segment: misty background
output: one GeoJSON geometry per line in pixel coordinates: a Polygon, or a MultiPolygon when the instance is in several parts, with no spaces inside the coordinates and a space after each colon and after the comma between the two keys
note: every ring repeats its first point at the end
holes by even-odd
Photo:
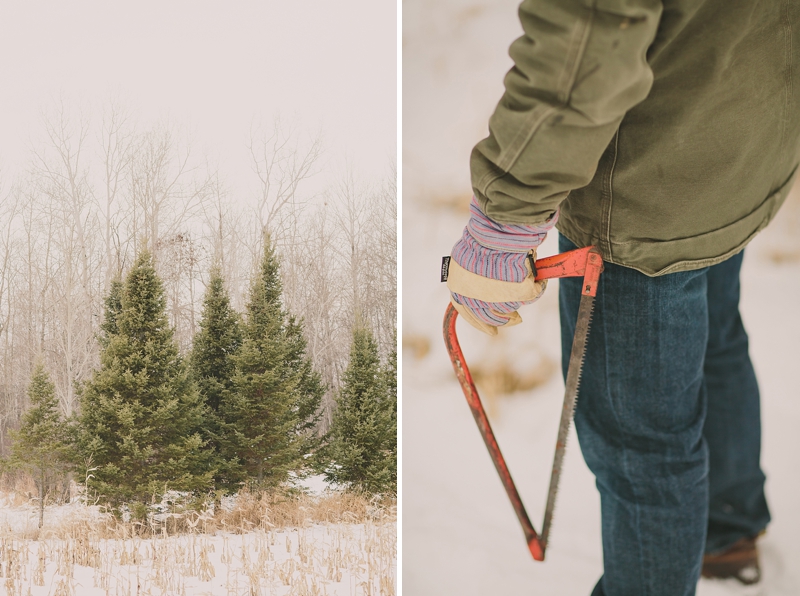
{"type": "Polygon", "coordinates": [[[67,3],[36,1],[7,6],[0,27],[0,72],[4,73],[0,104],[0,449],[4,448],[26,405],[25,391],[36,356],[43,355],[65,415],[76,407],[76,389],[97,365],[97,330],[102,318],[102,302],[111,280],[124,274],[140,248],[150,248],[167,291],[169,316],[182,351],[188,349],[199,322],[200,307],[211,264],[219,263],[235,309],[242,310],[265,231],[278,246],[287,308],[304,319],[309,353],[328,386],[325,421],[330,421],[333,394],[347,361],[353,322],[357,316],[369,324],[384,355],[393,344],[396,315],[396,6],[362,0],[247,3],[148,1],[123,5],[83,0],[67,3]]]}

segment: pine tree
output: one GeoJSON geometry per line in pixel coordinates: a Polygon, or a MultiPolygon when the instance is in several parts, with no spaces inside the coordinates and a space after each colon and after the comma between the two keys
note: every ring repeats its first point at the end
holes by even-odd
{"type": "Polygon", "coordinates": [[[382,371],[382,382],[384,393],[384,409],[389,412],[390,420],[387,439],[390,456],[388,464],[392,474],[390,490],[396,492],[397,488],[397,346],[396,330],[395,328],[393,346],[389,353],[385,364],[382,371]]]}
{"type": "Polygon", "coordinates": [[[296,431],[304,441],[300,448],[303,455],[309,454],[319,446],[319,439],[314,431],[322,415],[321,402],[326,390],[320,374],[313,367],[311,360],[306,353],[307,343],[303,335],[303,325],[294,315],[289,315],[286,325],[286,338],[289,348],[285,362],[288,369],[296,371],[299,380],[296,395],[296,416],[298,420],[296,431]]]}
{"type": "Polygon", "coordinates": [[[233,379],[235,370],[233,357],[242,343],[241,318],[231,307],[228,294],[225,289],[221,273],[218,267],[213,267],[211,273],[210,282],[204,298],[203,309],[199,332],[195,335],[190,359],[192,374],[209,412],[203,428],[204,436],[209,440],[209,448],[214,451],[218,471],[215,480],[218,485],[224,486],[229,484],[226,462],[221,454],[220,447],[221,436],[220,405],[228,399],[233,388],[233,379]]]}
{"type": "Polygon", "coordinates": [[[170,489],[190,491],[207,489],[211,485],[213,470],[209,469],[209,454],[199,431],[206,413],[200,394],[189,376],[188,368],[179,354],[165,311],[166,301],[162,284],[155,271],[150,254],[146,251],[140,254],[121,288],[118,312],[112,299],[106,301],[106,324],[115,312],[116,328],[109,324],[106,328],[107,335],[101,354],[101,366],[83,388],[81,397],[80,448],[84,457],[91,460],[95,468],[90,486],[111,503],[145,501],[170,489]]]}
{"type": "Polygon", "coordinates": [[[393,420],[392,401],[387,390],[387,380],[391,375],[391,366],[386,374],[382,373],[376,344],[370,331],[364,327],[357,325],[353,332],[349,363],[345,372],[330,430],[325,454],[330,461],[325,473],[328,481],[346,485],[368,492],[377,493],[396,490],[396,424],[393,420]]]}
{"type": "Polygon", "coordinates": [[[32,475],[37,486],[39,498],[39,528],[43,525],[44,504],[47,493],[55,478],[63,473],[69,468],[70,448],[66,424],[61,415],[55,392],[55,387],[45,370],[43,364],[39,363],[34,370],[28,390],[30,407],[23,416],[20,429],[12,434],[12,443],[9,463],[11,468],[24,470],[32,475]]]}
{"type": "Polygon", "coordinates": [[[230,300],[219,269],[215,267],[211,272],[210,282],[204,298],[199,332],[195,335],[190,359],[193,371],[201,392],[213,412],[218,411],[225,392],[231,390],[234,371],[233,356],[241,344],[242,340],[241,323],[239,315],[230,307],[230,300]]]}
{"type": "Polygon", "coordinates": [[[234,357],[236,368],[233,390],[221,406],[223,429],[222,450],[228,461],[238,463],[235,469],[231,468],[231,480],[238,482],[253,481],[259,486],[274,486],[287,479],[289,471],[300,469],[309,444],[310,428],[314,424],[324,388],[305,353],[306,347],[301,324],[283,309],[281,297],[282,288],[277,257],[267,238],[259,273],[252,283],[243,332],[243,343],[234,357]]]}
{"type": "Polygon", "coordinates": [[[117,321],[122,309],[121,301],[123,290],[123,283],[118,277],[111,281],[109,288],[109,292],[104,301],[104,318],[103,322],[100,326],[101,331],[100,338],[100,342],[103,347],[107,346],[110,337],[117,335],[119,331],[117,321]]]}

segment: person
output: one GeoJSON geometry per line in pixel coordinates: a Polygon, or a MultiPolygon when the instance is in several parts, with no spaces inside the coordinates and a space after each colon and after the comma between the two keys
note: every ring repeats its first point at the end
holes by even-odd
{"type": "MultiPolygon", "coordinates": [[[[604,570],[592,596],[678,596],[694,594],[701,575],[755,584],[760,578],[757,539],[770,521],[760,462],[759,391],[739,310],[739,275],[744,247],[775,215],[792,186],[800,156],[800,5],[790,0],[768,3],[722,0],[522,0],[519,14],[524,33],[509,48],[514,65],[505,78],[505,92],[489,121],[489,135],[474,148],[470,160],[474,198],[469,221],[450,258],[480,282],[450,288],[453,304],[472,324],[488,332],[519,321],[516,310],[543,290],[543,284],[526,300],[502,301],[492,289],[503,282],[522,282],[530,274],[527,258],[554,226],[560,231],[559,251],[594,245],[605,260],[585,356],[575,421],[580,447],[600,492],[604,570]]],[[[567,366],[580,295],[580,278],[560,281],[563,367],[567,366]]]]}

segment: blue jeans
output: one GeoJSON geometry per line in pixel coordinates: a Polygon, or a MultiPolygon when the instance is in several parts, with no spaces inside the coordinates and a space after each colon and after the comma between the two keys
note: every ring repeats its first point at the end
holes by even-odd
{"type": "MultiPolygon", "coordinates": [[[[576,428],[585,461],[594,474],[601,499],[604,572],[592,596],[689,596],[695,594],[704,552],[721,551],[744,536],[756,535],[770,520],[763,489],[765,477],[760,468],[760,421],[759,391],[748,351],[748,340],[738,311],[741,253],[720,264],[699,270],[650,277],[628,268],[606,263],[600,281],[587,347],[575,417],[576,428]]],[[[581,279],[561,279],[559,290],[562,334],[562,364],[565,375],[579,303],[581,279]]],[[[560,252],[577,248],[562,236],[560,252]]]]}

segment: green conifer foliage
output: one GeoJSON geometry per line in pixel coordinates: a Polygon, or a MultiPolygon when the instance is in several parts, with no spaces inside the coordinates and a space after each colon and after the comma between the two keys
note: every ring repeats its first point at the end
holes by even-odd
{"type": "Polygon", "coordinates": [[[205,294],[199,332],[195,335],[190,359],[195,378],[206,401],[213,412],[218,411],[225,393],[231,390],[234,376],[234,363],[232,357],[242,344],[241,317],[231,308],[229,296],[224,287],[224,283],[219,269],[215,267],[212,271],[208,288],[205,294]]]}
{"type": "Polygon", "coordinates": [[[210,282],[204,298],[202,317],[200,324],[200,331],[195,335],[190,360],[192,373],[205,403],[208,407],[209,414],[203,426],[204,435],[208,440],[217,460],[215,465],[218,469],[215,481],[223,487],[228,484],[227,464],[221,456],[220,446],[221,436],[220,406],[228,399],[233,388],[233,380],[235,368],[233,357],[243,342],[240,316],[231,308],[228,294],[225,288],[219,268],[214,267],[211,272],[210,282]]]}
{"type": "Polygon", "coordinates": [[[111,503],[149,500],[169,489],[191,491],[208,489],[214,472],[209,469],[210,457],[200,433],[206,410],[196,386],[190,378],[188,368],[179,354],[165,311],[166,302],[162,284],[155,271],[150,254],[145,251],[138,258],[121,289],[115,332],[111,325],[100,357],[101,367],[85,385],[81,396],[80,445],[83,456],[96,467],[89,485],[111,503]]]}
{"type": "Polygon", "coordinates": [[[325,473],[328,480],[368,492],[377,493],[396,491],[396,423],[392,400],[387,389],[387,380],[392,375],[381,370],[377,347],[371,332],[366,328],[358,326],[354,329],[349,362],[338,397],[337,405],[329,432],[326,453],[331,462],[325,473]]]}
{"type": "Polygon", "coordinates": [[[311,428],[315,423],[324,389],[305,352],[306,347],[301,324],[283,309],[281,297],[282,288],[277,257],[267,238],[260,270],[252,284],[243,332],[243,343],[234,357],[236,368],[233,390],[219,408],[223,417],[222,450],[227,460],[239,464],[230,471],[232,482],[253,482],[259,486],[275,486],[288,478],[288,472],[302,468],[303,458],[310,446],[311,428]]]}
{"type": "Polygon", "coordinates": [[[103,322],[100,326],[101,331],[100,340],[102,346],[106,347],[110,337],[117,335],[119,330],[117,320],[122,309],[121,298],[122,300],[123,285],[122,281],[117,278],[111,281],[109,288],[109,292],[104,301],[104,318],[103,322]]]}
{"type": "Polygon", "coordinates": [[[303,455],[308,454],[319,446],[319,439],[314,431],[322,414],[321,402],[326,390],[320,375],[313,367],[311,360],[306,353],[307,343],[303,335],[302,323],[294,316],[290,315],[287,320],[285,331],[288,348],[286,363],[288,369],[296,372],[298,379],[298,389],[296,393],[295,413],[298,420],[296,431],[304,441],[301,450],[303,455]]]}
{"type": "Polygon", "coordinates": [[[12,445],[9,463],[11,468],[25,470],[34,478],[39,493],[39,528],[43,525],[44,502],[49,488],[57,477],[69,469],[70,449],[67,426],[61,415],[55,392],[55,388],[44,368],[43,364],[39,363],[34,370],[28,390],[30,407],[23,416],[20,429],[12,434],[12,445]]]}
{"type": "Polygon", "coordinates": [[[396,331],[395,329],[393,347],[389,353],[385,364],[382,371],[382,377],[384,392],[384,408],[390,412],[390,421],[388,433],[388,446],[391,452],[389,466],[392,471],[391,490],[396,492],[397,482],[396,478],[397,466],[397,347],[396,331]]]}

